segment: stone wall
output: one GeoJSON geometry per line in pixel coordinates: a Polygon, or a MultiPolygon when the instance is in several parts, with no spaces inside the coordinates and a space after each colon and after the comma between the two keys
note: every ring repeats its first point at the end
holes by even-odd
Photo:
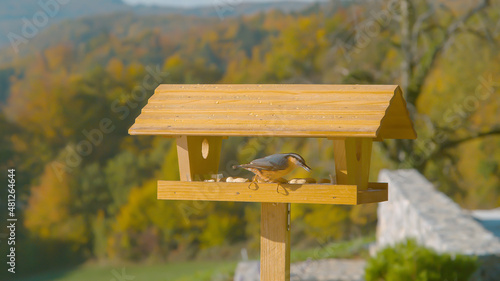
{"type": "MultiPolygon", "coordinates": [[[[400,170],[394,171],[384,170],[379,173],[379,182],[389,182],[389,202],[379,203],[378,214],[377,241],[372,253],[386,246],[391,245],[410,237],[415,238],[420,244],[433,249],[441,253],[459,253],[479,256],[481,267],[472,280],[491,281],[500,281],[500,239],[487,230],[470,215],[472,213],[462,209],[448,197],[435,189],[431,183],[415,170],[400,170]]],[[[312,281],[363,280],[365,262],[360,260],[313,260],[296,263],[291,266],[291,280],[312,281]]],[[[259,261],[246,261],[238,264],[234,281],[252,281],[259,280],[259,261]]]]}
{"type": "Polygon", "coordinates": [[[422,245],[434,249],[438,252],[459,253],[479,256],[483,264],[480,270],[476,275],[476,280],[480,274],[482,280],[500,280],[500,240],[470,216],[469,212],[463,210],[447,196],[436,190],[430,182],[415,170],[400,170],[394,171],[382,170],[379,175],[379,182],[389,182],[389,201],[380,203],[378,210],[377,241],[374,251],[383,247],[394,244],[409,237],[415,238],[422,245]]]}

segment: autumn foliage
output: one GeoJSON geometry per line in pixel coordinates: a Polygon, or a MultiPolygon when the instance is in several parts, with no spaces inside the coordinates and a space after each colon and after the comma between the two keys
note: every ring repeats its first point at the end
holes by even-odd
{"type": "MultiPolygon", "coordinates": [[[[313,6],[301,12],[287,13],[273,11],[223,20],[172,15],[144,17],[118,14],[66,22],[53,26],[42,37],[33,39],[34,50],[16,59],[0,56],[0,86],[8,95],[0,113],[0,154],[4,164],[16,167],[21,175],[18,190],[23,205],[24,239],[53,246],[60,242],[85,259],[123,260],[170,259],[190,258],[205,250],[240,243],[254,248],[258,245],[259,205],[240,203],[168,202],[156,200],[156,179],[178,180],[175,140],[158,137],[128,136],[127,131],[159,83],[325,83],[400,84],[402,55],[400,26],[396,20],[380,21],[372,12],[386,9],[385,4],[341,5],[334,3],[313,6]]],[[[427,38],[418,41],[422,67],[431,67],[414,103],[409,106],[419,137],[416,141],[401,142],[385,141],[374,146],[372,181],[380,168],[416,168],[465,208],[492,208],[500,205],[500,137],[500,96],[498,92],[500,77],[500,54],[499,9],[484,10],[471,17],[433,64],[425,65],[444,35],[439,27],[447,28],[463,11],[438,9],[419,30],[427,38]],[[486,25],[485,37],[467,31],[486,25]]],[[[319,240],[345,239],[373,232],[376,222],[376,205],[353,207],[314,205],[293,205],[292,210],[295,242],[314,244],[319,240]]],[[[228,168],[235,164],[273,153],[293,151],[301,154],[314,169],[313,178],[328,178],[333,169],[333,153],[330,141],[319,139],[230,138],[224,141],[220,170],[227,175],[249,176],[228,168]]],[[[426,7],[415,1],[415,14],[425,13],[426,7]]],[[[59,259],[56,251],[43,259],[59,259]]]]}

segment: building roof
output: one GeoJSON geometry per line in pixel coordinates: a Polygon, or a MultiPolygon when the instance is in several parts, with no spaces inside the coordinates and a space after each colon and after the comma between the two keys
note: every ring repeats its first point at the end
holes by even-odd
{"type": "Polygon", "coordinates": [[[400,88],[396,85],[344,85],[280,84],[243,84],[181,85],[165,84],[159,86],[128,132],[134,135],[191,135],[224,136],[254,136],[261,135],[287,137],[362,137],[384,139],[415,139],[416,135],[400,88]]]}

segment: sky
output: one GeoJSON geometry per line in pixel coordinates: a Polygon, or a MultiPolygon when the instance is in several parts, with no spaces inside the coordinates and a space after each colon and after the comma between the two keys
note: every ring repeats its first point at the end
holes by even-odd
{"type": "MultiPolygon", "coordinates": [[[[207,6],[215,4],[227,3],[229,4],[233,3],[236,4],[244,2],[284,2],[284,0],[267,0],[269,1],[263,0],[186,0],[182,1],[176,0],[122,0],[125,2],[131,4],[155,4],[173,6],[189,7],[200,6],[207,6]]],[[[314,2],[318,0],[296,0],[294,1],[309,2],[314,2]]]]}

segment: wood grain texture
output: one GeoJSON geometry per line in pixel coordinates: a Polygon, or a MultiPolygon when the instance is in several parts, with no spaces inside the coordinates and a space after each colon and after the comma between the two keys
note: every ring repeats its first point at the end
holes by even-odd
{"type": "Polygon", "coordinates": [[[348,184],[347,170],[346,153],[345,138],[341,139],[333,139],[334,161],[335,165],[336,179],[336,183],[340,185],[343,185],[348,184]]]}
{"type": "Polygon", "coordinates": [[[180,136],[176,138],[177,144],[177,150],[179,167],[180,179],[183,181],[200,180],[211,179],[213,175],[218,173],[219,164],[222,141],[222,137],[217,137],[209,136],[211,137],[189,136],[180,136]],[[208,145],[207,149],[208,154],[206,158],[203,157],[202,152],[202,143],[205,141],[208,145]]]}
{"type": "Polygon", "coordinates": [[[239,84],[241,85],[160,85],[156,90],[129,131],[130,134],[161,135],[222,136],[261,136],[304,137],[361,137],[382,139],[387,138],[416,138],[415,132],[399,87],[395,85],[254,85],[239,84]]]}
{"type": "Polygon", "coordinates": [[[369,183],[367,189],[365,190],[359,190],[358,193],[357,203],[358,205],[363,204],[383,202],[388,201],[388,183],[369,183]]]}
{"type": "Polygon", "coordinates": [[[207,201],[261,202],[328,204],[354,205],[361,204],[365,202],[371,203],[386,198],[382,201],[387,201],[387,183],[383,189],[384,184],[376,183],[368,183],[368,190],[358,190],[356,185],[307,184],[281,184],[278,188],[278,184],[270,183],[258,183],[258,185],[247,183],[205,182],[191,181],[193,182],[175,181],[158,181],[157,199],[166,200],[184,200],[207,201]]]}
{"type": "Polygon", "coordinates": [[[399,87],[397,87],[394,96],[391,101],[392,106],[388,107],[386,111],[386,115],[384,117],[381,121],[382,126],[379,129],[378,135],[382,138],[387,139],[415,139],[417,135],[414,129],[413,124],[410,118],[406,118],[403,116],[409,116],[409,112],[401,90],[399,87]]]}
{"type": "Polygon", "coordinates": [[[363,190],[368,188],[369,172],[371,158],[372,148],[372,139],[364,138],[346,138],[345,142],[346,152],[347,176],[347,184],[353,184],[358,186],[358,189],[363,190]]]}
{"type": "Polygon", "coordinates": [[[290,231],[287,226],[288,220],[288,203],[261,203],[261,256],[260,265],[261,263],[260,278],[261,281],[290,281],[290,231]]]}

